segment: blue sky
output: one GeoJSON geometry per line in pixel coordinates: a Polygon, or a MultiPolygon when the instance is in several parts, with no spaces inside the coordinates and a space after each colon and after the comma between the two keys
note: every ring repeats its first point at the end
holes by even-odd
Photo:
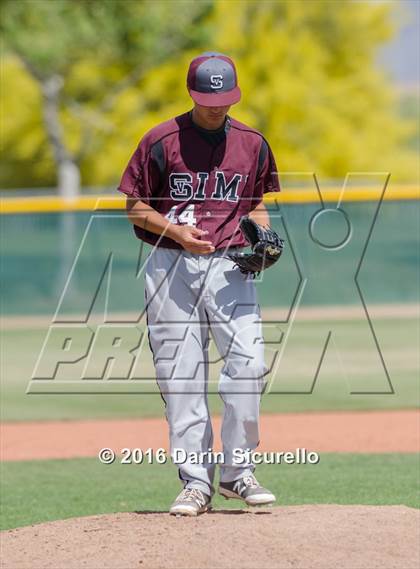
{"type": "Polygon", "coordinates": [[[420,0],[397,0],[394,4],[396,8],[395,18],[399,29],[394,39],[388,44],[381,49],[378,55],[378,63],[386,69],[402,90],[409,90],[418,88],[420,80],[419,71],[420,31],[420,0]]]}

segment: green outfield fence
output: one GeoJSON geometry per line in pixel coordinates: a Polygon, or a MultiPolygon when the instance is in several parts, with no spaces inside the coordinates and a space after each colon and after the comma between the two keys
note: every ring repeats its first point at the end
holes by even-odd
{"type": "MultiPolygon", "coordinates": [[[[91,308],[96,312],[103,311],[107,297],[108,311],[127,312],[142,310],[143,302],[143,281],[139,267],[150,249],[134,238],[129,224],[121,207],[121,199],[95,209],[98,197],[84,197],[71,204],[52,196],[32,198],[10,198],[3,200],[1,222],[1,254],[2,310],[5,315],[54,315],[66,284],[62,312],[84,314],[91,308]]],[[[361,303],[360,294],[366,303],[418,303],[419,267],[418,239],[419,235],[419,203],[414,193],[390,195],[380,204],[367,193],[354,193],[343,200],[340,214],[331,213],[318,218],[314,242],[313,220],[321,206],[300,193],[298,199],[288,198],[279,203],[269,198],[267,202],[273,226],[286,238],[286,248],[281,262],[267,272],[258,284],[260,301],[263,307],[289,306],[298,300],[304,305],[345,305],[361,303]],[[341,242],[341,246],[331,248],[329,244],[341,242]]],[[[325,202],[325,207],[334,210],[337,206],[331,196],[331,203],[325,202]]]]}

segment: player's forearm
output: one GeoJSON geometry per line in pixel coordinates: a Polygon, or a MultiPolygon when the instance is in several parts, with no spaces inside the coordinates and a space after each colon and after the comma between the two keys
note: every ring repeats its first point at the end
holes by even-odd
{"type": "Polygon", "coordinates": [[[136,200],[128,198],[126,206],[127,215],[130,222],[134,225],[151,232],[160,235],[165,234],[165,236],[175,240],[177,230],[177,226],[169,221],[162,215],[153,208],[140,200],[136,200]]]}
{"type": "Polygon", "coordinates": [[[261,201],[256,208],[249,213],[249,217],[251,217],[254,221],[260,225],[265,226],[270,226],[270,219],[269,214],[266,207],[262,201],[261,201]]]}
{"type": "Polygon", "coordinates": [[[202,230],[193,226],[185,225],[176,225],[172,223],[146,203],[140,200],[128,198],[126,205],[127,215],[129,220],[132,224],[156,234],[161,235],[163,234],[178,243],[181,247],[190,252],[196,254],[208,254],[214,252],[215,248],[211,241],[204,240],[203,236],[207,234],[209,230],[202,230]]]}

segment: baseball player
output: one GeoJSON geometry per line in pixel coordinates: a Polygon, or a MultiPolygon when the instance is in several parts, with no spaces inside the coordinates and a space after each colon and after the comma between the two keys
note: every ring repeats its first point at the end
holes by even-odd
{"type": "Polygon", "coordinates": [[[257,482],[249,455],[259,444],[259,405],[268,369],[265,364],[260,310],[253,276],[276,261],[281,252],[282,242],[269,227],[269,217],[262,200],[264,192],[280,192],[274,157],[268,144],[259,132],[237,121],[227,114],[231,106],[241,99],[234,62],[224,54],[208,52],[193,59],[188,70],[187,87],[194,104],[192,110],[156,126],[143,137],[125,169],[118,190],[127,195],[127,214],[137,237],[154,246],[145,263],[145,298],[148,332],[158,384],[165,406],[172,458],[181,450],[178,473],[184,487],[170,508],[170,514],[195,516],[209,510],[215,490],[213,484],[216,464],[212,459],[213,431],[207,402],[210,332],[224,363],[217,390],[224,403],[222,428],[223,462],[220,466],[219,493],[225,497],[243,500],[247,505],[265,505],[275,502],[275,496],[257,482]],[[250,243],[254,246],[251,255],[242,251],[250,243]]]}

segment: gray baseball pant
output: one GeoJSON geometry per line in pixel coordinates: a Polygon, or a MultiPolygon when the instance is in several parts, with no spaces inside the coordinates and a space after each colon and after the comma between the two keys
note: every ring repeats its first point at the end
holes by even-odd
{"type": "Polygon", "coordinates": [[[186,486],[199,489],[211,496],[214,492],[215,463],[205,459],[195,464],[194,453],[204,453],[213,447],[213,433],[207,398],[209,378],[209,334],[210,330],[218,351],[224,362],[218,383],[218,392],[224,403],[221,434],[224,462],[221,466],[220,478],[221,482],[229,482],[253,472],[254,466],[249,460],[237,465],[233,455],[234,449],[253,450],[259,445],[259,406],[267,368],[265,364],[261,317],[255,285],[251,278],[243,274],[221,250],[207,255],[198,255],[181,250],[155,247],[146,260],[145,273],[145,295],[149,341],[153,356],[158,385],[165,404],[165,413],[169,428],[170,450],[173,460],[176,449],[184,449],[189,459],[178,465],[180,478],[186,486]]]}

